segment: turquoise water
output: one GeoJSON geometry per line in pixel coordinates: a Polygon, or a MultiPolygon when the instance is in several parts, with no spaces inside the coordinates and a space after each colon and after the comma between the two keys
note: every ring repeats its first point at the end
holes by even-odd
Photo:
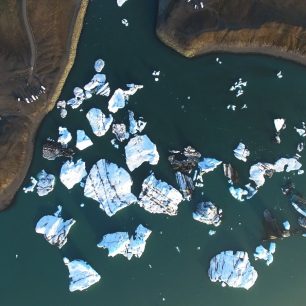
{"type": "MultiPolygon", "coordinates": [[[[296,237],[277,242],[277,249],[273,264],[267,268],[264,262],[252,262],[259,275],[256,284],[249,290],[225,288],[210,282],[207,273],[210,258],[223,250],[245,250],[251,255],[263,237],[262,215],[265,208],[269,207],[281,222],[288,219],[295,228],[297,215],[279,190],[286,176],[277,174],[267,181],[254,198],[243,204],[232,198],[228,191],[228,185],[220,168],[206,175],[204,188],[197,191],[192,202],[181,203],[177,217],[151,215],[136,205],[126,208],[111,218],[98,208],[98,203],[83,196],[81,187],[76,186],[70,191],[58,180],[54,191],[45,197],[19,192],[11,208],[0,214],[1,271],[0,286],[0,306],[85,306],[107,305],[112,306],[148,306],[167,305],[171,306],[220,305],[250,306],[265,305],[291,306],[304,305],[306,238],[296,237]],[[106,250],[97,249],[96,245],[104,234],[116,231],[133,231],[140,222],[153,230],[142,258],[128,261],[123,257],[108,258],[106,250]],[[58,204],[63,204],[63,218],[75,218],[77,223],[69,234],[68,243],[60,250],[50,245],[34,231],[36,222],[44,215],[54,213],[58,204]],[[63,256],[73,259],[79,258],[88,261],[101,275],[101,281],[84,292],[70,293],[68,289],[68,272],[62,261],[63,256]],[[195,222],[191,216],[194,206],[203,198],[214,202],[224,209],[224,219],[215,236],[208,236],[209,226],[195,222]],[[176,246],[180,247],[181,253],[177,253],[176,246]]],[[[74,86],[82,86],[90,79],[94,72],[92,67],[95,59],[101,56],[106,62],[105,72],[113,90],[130,82],[143,84],[145,88],[130,99],[128,107],[148,122],[145,132],[157,146],[160,156],[159,166],[143,165],[133,172],[133,193],[139,194],[142,181],[152,168],[157,177],[175,185],[174,175],[167,161],[168,149],[181,149],[188,145],[194,146],[205,156],[209,156],[232,163],[238,170],[243,184],[247,183],[249,166],[259,161],[274,162],[278,157],[294,155],[300,138],[293,128],[306,118],[305,68],[290,62],[269,57],[216,54],[190,60],[184,58],[162,45],[155,37],[154,30],[157,4],[152,1],[129,0],[120,10],[111,0],[107,5],[93,0],[90,4],[75,63],[60,99],[70,99],[74,86]],[[277,117],[287,118],[287,129],[282,132],[282,143],[277,145],[270,142],[274,132],[273,121],[277,117]],[[246,165],[235,159],[231,151],[242,140],[252,152],[246,165]],[[240,77],[249,82],[244,95],[237,100],[228,89],[240,77]],[[246,102],[248,109],[234,112],[226,110],[226,105],[236,102],[241,106],[246,102]],[[160,81],[155,83],[151,74],[153,70],[161,70],[160,81]],[[129,19],[129,28],[121,24],[121,18],[129,19]],[[280,80],[275,76],[280,69],[285,77],[280,80]],[[221,66],[215,62],[216,55],[224,62],[221,66]]],[[[41,147],[47,137],[57,138],[58,125],[67,126],[74,136],[77,129],[84,129],[94,142],[94,146],[77,153],[75,157],[85,159],[87,171],[99,158],[105,158],[125,168],[124,149],[115,150],[110,144],[111,132],[101,139],[93,135],[85,115],[92,106],[107,110],[107,97],[97,97],[82,104],[83,112],[70,111],[66,119],[62,120],[56,108],[44,121],[37,136],[35,155],[25,183],[42,169],[58,175],[64,159],[51,162],[41,158],[41,147]]],[[[304,192],[305,176],[290,175],[299,191],[304,192]]],[[[126,108],[115,115],[116,120],[127,120],[126,108]]],[[[305,152],[300,161],[305,164],[305,152]]]]}

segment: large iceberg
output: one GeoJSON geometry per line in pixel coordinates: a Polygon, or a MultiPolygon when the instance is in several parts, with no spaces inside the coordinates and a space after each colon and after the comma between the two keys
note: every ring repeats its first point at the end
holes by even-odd
{"type": "Polygon", "coordinates": [[[104,235],[100,243],[96,244],[100,248],[107,248],[109,252],[108,256],[113,257],[119,254],[121,254],[126,257],[130,260],[134,256],[139,258],[143,254],[146,245],[146,241],[151,234],[151,230],[147,229],[147,228],[140,224],[135,231],[135,235],[130,238],[127,232],[118,232],[104,235]]]}
{"type": "Polygon", "coordinates": [[[70,282],[69,287],[70,292],[79,291],[80,291],[84,290],[88,288],[99,281],[101,277],[100,276],[91,266],[84,261],[82,260],[77,260],[69,261],[68,257],[63,259],[63,260],[66,266],[68,267],[69,273],[70,282]]]}
{"type": "Polygon", "coordinates": [[[85,162],[83,162],[81,158],[75,163],[72,161],[66,161],[66,163],[62,166],[60,174],[60,179],[63,184],[69,189],[73,188],[74,185],[81,182],[82,180],[87,174],[85,166],[85,162]]]}
{"type": "Polygon", "coordinates": [[[141,116],[140,119],[136,120],[135,120],[134,116],[134,112],[128,110],[129,118],[129,133],[132,134],[136,134],[138,131],[140,134],[145,127],[147,123],[141,119],[143,119],[141,116]]]}
{"type": "Polygon", "coordinates": [[[180,192],[170,185],[155,178],[154,173],[153,173],[145,179],[142,185],[142,190],[140,194],[138,204],[146,210],[152,213],[162,213],[167,214],[172,216],[177,214],[178,205],[183,199],[183,198],[180,192]]]}
{"type": "Polygon", "coordinates": [[[274,166],[274,170],[277,172],[283,172],[285,169],[286,166],[286,172],[290,172],[292,171],[299,170],[302,166],[302,164],[295,158],[281,158],[275,162],[274,166]]]}
{"type": "Polygon", "coordinates": [[[210,262],[210,266],[208,272],[209,277],[212,282],[222,282],[222,287],[227,285],[231,287],[238,288],[250,289],[254,284],[258,276],[257,272],[251,264],[250,265],[248,254],[242,251],[237,251],[234,255],[234,251],[224,251],[212,258],[210,262]]]}
{"type": "Polygon", "coordinates": [[[76,146],[79,150],[83,150],[92,145],[93,145],[93,143],[90,138],[86,135],[84,130],[77,130],[77,137],[76,146]]]}
{"type": "Polygon", "coordinates": [[[38,196],[44,196],[51,192],[54,188],[55,182],[55,176],[51,174],[46,173],[45,169],[44,171],[43,169],[37,176],[38,182],[36,186],[38,196]]]}
{"type": "Polygon", "coordinates": [[[36,233],[43,234],[45,238],[51,245],[54,245],[61,249],[66,243],[67,241],[67,236],[71,228],[75,223],[76,221],[73,219],[66,220],[62,219],[60,215],[62,210],[62,206],[58,206],[58,210],[52,215],[47,215],[41,218],[38,222],[35,229],[36,233]]]}
{"type": "Polygon", "coordinates": [[[221,224],[222,210],[223,209],[219,209],[211,202],[202,202],[197,205],[197,208],[195,212],[193,212],[193,219],[198,221],[204,223],[211,225],[218,226],[221,224]]]}
{"type": "Polygon", "coordinates": [[[199,161],[198,166],[201,172],[202,173],[206,173],[214,170],[223,162],[218,160],[217,160],[213,158],[205,158],[200,162],[199,161]]]}
{"type": "Polygon", "coordinates": [[[260,162],[256,164],[251,166],[249,173],[250,175],[250,180],[253,180],[257,186],[257,187],[261,187],[265,182],[265,176],[269,176],[270,178],[273,174],[274,170],[274,165],[269,163],[262,163],[260,162]]]}
{"type": "Polygon", "coordinates": [[[57,141],[58,142],[64,147],[67,147],[68,143],[72,140],[72,138],[71,134],[66,127],[60,127],[58,128],[59,132],[59,137],[57,141]]]}
{"type": "Polygon", "coordinates": [[[84,190],[84,195],[99,202],[101,209],[105,211],[108,216],[112,216],[118,211],[131,204],[137,202],[137,198],[131,193],[132,180],[128,172],[124,169],[117,166],[116,164],[107,162],[104,158],[94,164],[87,178],[84,190]]]}
{"type": "Polygon", "coordinates": [[[127,0],[117,0],[117,4],[120,8],[127,0]]]}
{"type": "Polygon", "coordinates": [[[159,155],[155,144],[151,141],[147,135],[143,135],[139,136],[136,136],[130,139],[128,143],[125,147],[125,151],[126,161],[128,167],[130,171],[132,171],[140,166],[143,162],[148,162],[152,165],[156,165],[159,160],[159,155]]]}
{"type": "Polygon", "coordinates": [[[264,247],[261,245],[257,247],[256,248],[254,255],[255,260],[261,259],[266,261],[266,265],[269,266],[273,261],[273,254],[275,253],[276,245],[273,241],[270,245],[269,250],[268,250],[264,247]]]}
{"type": "Polygon", "coordinates": [[[247,161],[247,158],[250,154],[250,152],[243,143],[239,143],[237,147],[234,151],[234,155],[236,158],[245,162],[247,161]]]}
{"type": "Polygon", "coordinates": [[[105,135],[105,134],[109,129],[113,121],[113,119],[112,115],[109,115],[109,117],[106,117],[106,116],[101,110],[96,108],[91,108],[86,115],[87,118],[92,128],[94,134],[99,137],[105,135]]]}

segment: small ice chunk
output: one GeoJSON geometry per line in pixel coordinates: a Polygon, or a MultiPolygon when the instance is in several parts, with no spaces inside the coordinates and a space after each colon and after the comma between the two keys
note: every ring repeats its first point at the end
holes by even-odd
{"type": "Polygon", "coordinates": [[[95,61],[94,68],[97,73],[100,73],[103,69],[105,65],[105,63],[102,59],[98,59],[95,61]]]}
{"type": "Polygon", "coordinates": [[[129,23],[127,19],[125,18],[121,20],[121,22],[124,26],[128,27],[129,25],[129,23]]]}
{"type": "Polygon", "coordinates": [[[159,155],[155,144],[149,139],[147,135],[143,135],[139,136],[136,136],[130,139],[128,143],[125,147],[125,151],[126,161],[128,167],[130,171],[132,171],[140,166],[143,162],[148,162],[152,165],[156,165],[159,160],[159,155]]]}
{"type": "Polygon", "coordinates": [[[218,226],[221,224],[222,210],[217,208],[212,202],[200,202],[197,206],[197,208],[195,212],[193,212],[193,219],[197,221],[211,225],[218,226]]]}
{"type": "Polygon", "coordinates": [[[65,264],[68,268],[69,272],[70,283],[69,288],[70,292],[78,291],[82,291],[88,288],[99,281],[101,278],[99,274],[88,264],[85,261],[77,259],[78,260],[68,261],[70,260],[66,258],[62,258],[65,264]]]}
{"type": "Polygon", "coordinates": [[[144,180],[142,186],[142,190],[139,196],[138,204],[146,210],[152,213],[163,213],[172,216],[177,214],[178,205],[180,204],[183,198],[180,192],[170,185],[155,178],[154,173],[153,173],[144,180]]]}
{"type": "Polygon", "coordinates": [[[160,75],[160,71],[158,71],[154,70],[152,73],[153,76],[159,76],[160,75]]]}
{"type": "Polygon", "coordinates": [[[176,249],[178,253],[181,253],[180,249],[177,245],[176,248],[176,249]]]}
{"type": "Polygon", "coordinates": [[[282,71],[279,71],[277,74],[277,78],[279,79],[283,78],[282,71]]]}
{"type": "Polygon", "coordinates": [[[258,276],[257,272],[254,268],[250,263],[249,258],[247,253],[242,251],[237,251],[234,255],[234,251],[224,251],[212,258],[210,262],[210,266],[208,272],[209,277],[212,282],[221,282],[222,286],[227,284],[229,287],[249,289],[254,285],[256,280],[258,276]]]}
{"type": "Polygon", "coordinates": [[[208,236],[212,236],[216,234],[216,231],[214,230],[209,230],[208,234],[210,235],[208,236]]]}
{"type": "Polygon", "coordinates": [[[81,203],[80,206],[82,208],[86,205],[83,203],[81,203]]]}
{"type": "Polygon", "coordinates": [[[112,115],[109,115],[109,117],[106,117],[106,116],[101,110],[96,108],[91,108],[86,115],[87,118],[92,128],[93,132],[96,136],[100,137],[106,134],[106,133],[109,129],[113,121],[113,119],[112,115]]]}
{"type": "Polygon", "coordinates": [[[57,141],[58,142],[64,147],[67,147],[68,143],[72,140],[72,138],[71,134],[66,127],[60,127],[58,128],[59,132],[59,136],[60,135],[57,141]]]}
{"type": "Polygon", "coordinates": [[[232,185],[229,189],[230,192],[233,197],[239,201],[241,201],[241,202],[245,200],[243,197],[248,195],[248,191],[241,188],[234,188],[232,185]]]}
{"type": "Polygon", "coordinates": [[[51,174],[46,173],[45,169],[44,171],[43,169],[37,176],[38,182],[36,186],[37,190],[37,194],[40,196],[44,196],[51,192],[54,188],[55,182],[55,176],[51,174]]]}
{"type": "Polygon", "coordinates": [[[276,131],[277,132],[278,132],[283,129],[285,129],[286,125],[285,124],[285,119],[274,119],[274,124],[276,131]]]}
{"type": "Polygon", "coordinates": [[[117,0],[117,4],[120,8],[127,0],[117,0]]]}
{"type": "Polygon", "coordinates": [[[244,162],[248,161],[247,160],[247,158],[250,154],[250,152],[243,143],[239,143],[236,149],[234,149],[234,156],[238,159],[243,161],[244,162]]]}
{"type": "Polygon", "coordinates": [[[66,163],[62,166],[60,174],[60,179],[63,184],[69,189],[73,188],[74,185],[80,183],[82,180],[87,174],[85,166],[85,162],[83,162],[81,158],[75,163],[72,161],[66,161],[66,163]]]}
{"type": "Polygon", "coordinates": [[[89,83],[84,86],[84,90],[90,92],[91,92],[100,87],[104,85],[106,81],[106,77],[105,74],[101,74],[97,73],[99,74],[95,74],[89,83]]]}
{"type": "Polygon", "coordinates": [[[285,230],[289,231],[291,226],[290,225],[289,221],[285,221],[284,223],[283,221],[283,226],[285,230]]]}
{"type": "Polygon", "coordinates": [[[207,173],[216,169],[222,162],[222,161],[217,160],[213,158],[205,158],[200,162],[198,164],[199,168],[202,174],[205,173],[207,173]]]}
{"type": "Polygon", "coordinates": [[[305,137],[306,135],[306,129],[302,128],[298,128],[294,127],[294,128],[298,134],[302,137],[305,137]]]}
{"type": "Polygon", "coordinates": [[[27,186],[28,187],[23,187],[24,194],[25,193],[32,192],[34,192],[36,186],[38,182],[34,177],[30,177],[31,185],[27,186]]]}
{"type": "Polygon", "coordinates": [[[275,243],[271,243],[269,249],[270,250],[268,250],[261,245],[257,247],[256,248],[254,255],[255,260],[261,259],[265,261],[266,261],[266,265],[269,266],[273,261],[273,254],[275,253],[275,249],[276,247],[275,243]]]}
{"type": "Polygon", "coordinates": [[[53,215],[47,215],[41,218],[38,222],[35,229],[36,233],[43,234],[45,238],[51,245],[55,245],[60,249],[66,244],[67,240],[67,236],[71,228],[76,222],[73,218],[66,221],[59,216],[63,207],[59,206],[57,212],[53,215]]]}
{"type": "Polygon", "coordinates": [[[140,134],[145,127],[147,123],[141,120],[135,120],[133,112],[129,110],[128,112],[129,114],[129,123],[130,125],[129,130],[130,134],[136,134],[138,131],[140,134]]]}
{"type": "Polygon", "coordinates": [[[84,130],[77,130],[77,139],[76,146],[79,150],[83,150],[92,145],[93,145],[93,143],[90,138],[86,135],[84,130]]]}
{"type": "Polygon", "coordinates": [[[66,117],[68,113],[66,109],[65,108],[61,108],[60,113],[61,118],[64,118],[62,119],[66,118],[66,117]]]}

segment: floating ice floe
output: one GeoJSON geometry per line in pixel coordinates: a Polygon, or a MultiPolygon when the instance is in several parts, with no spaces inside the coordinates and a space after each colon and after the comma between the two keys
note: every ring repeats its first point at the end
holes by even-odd
{"type": "Polygon", "coordinates": [[[304,144],[305,143],[301,142],[297,145],[297,150],[298,152],[302,152],[304,149],[304,144]]]}
{"type": "Polygon", "coordinates": [[[233,86],[231,86],[230,91],[235,91],[236,93],[236,97],[238,97],[244,94],[244,90],[242,88],[247,86],[247,81],[243,82],[241,78],[238,78],[240,79],[236,82],[235,82],[233,86]]]}
{"type": "Polygon", "coordinates": [[[265,181],[265,176],[269,176],[270,178],[273,174],[274,170],[274,165],[269,163],[262,163],[260,162],[256,164],[251,166],[249,173],[250,175],[250,180],[254,181],[258,188],[264,185],[265,181]]]}
{"type": "Polygon", "coordinates": [[[126,130],[126,125],[122,123],[120,124],[113,124],[112,127],[112,132],[116,137],[118,141],[122,142],[127,139],[129,138],[129,134],[126,130]]]}
{"type": "Polygon", "coordinates": [[[303,165],[299,162],[298,162],[296,158],[281,158],[275,162],[274,166],[274,170],[277,172],[283,172],[285,169],[286,166],[286,172],[289,172],[299,170],[302,166],[303,165]]]}
{"type": "Polygon", "coordinates": [[[86,135],[84,130],[77,130],[77,137],[76,146],[79,150],[83,150],[89,147],[89,146],[93,145],[93,143],[90,138],[86,135]]]}
{"type": "Polygon", "coordinates": [[[143,119],[141,116],[139,120],[135,120],[134,116],[134,112],[128,110],[129,116],[129,133],[135,135],[138,131],[140,134],[145,127],[147,123],[140,119],[143,119]]]}
{"type": "Polygon", "coordinates": [[[277,74],[277,78],[279,79],[283,78],[282,71],[279,71],[277,74]]]}
{"type": "Polygon", "coordinates": [[[73,188],[74,185],[80,183],[84,177],[86,177],[87,174],[85,166],[85,162],[83,162],[81,158],[75,163],[72,161],[66,161],[66,163],[62,166],[60,174],[60,179],[63,184],[69,189],[73,188]]]}
{"type": "MultiPolygon", "coordinates": [[[[218,56],[216,59],[216,61],[218,64],[222,64],[222,62],[219,58],[218,56]]],[[[202,3],[202,2],[201,1],[201,3],[202,3]]]]}
{"type": "Polygon", "coordinates": [[[286,128],[285,121],[285,119],[280,118],[278,119],[274,119],[274,124],[276,131],[276,132],[280,132],[281,130],[286,128]]]}
{"type": "Polygon", "coordinates": [[[36,186],[38,182],[34,177],[30,177],[31,184],[25,187],[23,187],[23,191],[26,193],[30,192],[34,192],[36,186]]]}
{"type": "Polygon", "coordinates": [[[170,185],[155,178],[154,173],[153,173],[145,179],[142,185],[142,190],[140,194],[138,204],[146,210],[152,213],[162,213],[167,214],[172,216],[177,214],[178,205],[180,204],[183,198],[180,192],[170,185]]]}
{"type": "Polygon", "coordinates": [[[269,250],[268,250],[261,245],[257,247],[256,248],[254,255],[255,260],[261,259],[266,261],[266,265],[269,266],[273,261],[273,254],[275,253],[276,245],[273,241],[270,245],[269,250]]]}
{"type": "Polygon", "coordinates": [[[65,118],[67,115],[66,105],[66,101],[64,100],[60,100],[62,101],[58,101],[57,104],[57,109],[60,109],[60,114],[61,118],[65,118]]]}
{"type": "Polygon", "coordinates": [[[36,186],[38,196],[44,196],[51,192],[54,188],[55,182],[55,176],[51,174],[46,173],[45,169],[44,171],[43,169],[37,176],[38,182],[36,186]]]}
{"type": "Polygon", "coordinates": [[[237,251],[234,255],[234,251],[224,251],[212,258],[210,262],[210,266],[208,272],[209,277],[212,282],[221,282],[223,287],[227,285],[230,287],[239,288],[250,289],[254,285],[256,280],[258,276],[257,272],[254,268],[250,263],[249,258],[247,253],[242,251],[237,251]]]}
{"type": "Polygon", "coordinates": [[[148,162],[152,165],[156,165],[159,160],[159,154],[157,150],[156,145],[151,141],[147,135],[142,135],[140,136],[136,136],[130,139],[128,143],[125,147],[125,151],[126,161],[128,167],[130,171],[132,171],[140,166],[143,162],[148,162]]]}
{"type": "Polygon", "coordinates": [[[67,147],[68,143],[72,140],[72,138],[71,134],[66,127],[60,127],[58,128],[59,132],[59,136],[60,135],[57,141],[58,142],[64,147],[67,147]]]}
{"type": "Polygon", "coordinates": [[[101,74],[97,73],[99,74],[95,74],[89,83],[84,86],[84,90],[90,92],[94,92],[98,90],[104,85],[105,85],[106,79],[106,78],[105,74],[101,74]]]}
{"type": "Polygon", "coordinates": [[[205,158],[200,162],[199,161],[198,166],[199,168],[201,173],[207,173],[215,170],[222,162],[222,161],[217,160],[213,158],[205,158]]]}
{"type": "Polygon", "coordinates": [[[298,128],[294,127],[294,128],[298,134],[302,137],[305,137],[306,135],[306,126],[305,122],[302,122],[302,128],[298,128]]]}
{"type": "Polygon", "coordinates": [[[290,221],[284,221],[283,224],[284,229],[288,231],[290,230],[291,226],[289,222],[290,221]]]}
{"type": "Polygon", "coordinates": [[[211,202],[200,202],[197,206],[197,208],[195,212],[193,212],[193,219],[197,221],[211,225],[218,226],[221,224],[222,211],[223,210],[218,208],[211,202]]]}
{"type": "Polygon", "coordinates": [[[128,27],[129,25],[129,23],[127,19],[125,18],[121,20],[121,22],[124,26],[128,27]]]}
{"type": "Polygon", "coordinates": [[[84,190],[84,195],[99,202],[101,209],[105,211],[108,216],[112,216],[118,211],[128,206],[133,203],[137,202],[137,198],[131,193],[132,180],[128,172],[124,169],[117,166],[116,164],[107,162],[105,159],[101,159],[93,166],[87,178],[84,190]]]}
{"type": "Polygon", "coordinates": [[[184,200],[190,201],[191,199],[192,193],[195,187],[194,186],[193,181],[191,177],[178,171],[178,172],[175,173],[177,183],[181,192],[183,195],[184,200]]]}
{"type": "Polygon", "coordinates": [[[113,121],[113,119],[112,115],[109,115],[109,117],[106,117],[106,116],[101,110],[96,108],[91,108],[86,115],[87,118],[92,128],[93,132],[96,136],[100,137],[106,134],[106,133],[109,129],[113,121]]]}
{"type": "Polygon", "coordinates": [[[83,89],[79,87],[75,87],[73,92],[74,92],[75,97],[67,101],[67,105],[71,106],[72,109],[76,109],[77,108],[82,104],[84,100],[89,99],[93,96],[92,95],[90,91],[85,90],[85,93],[83,89]]]}
{"type": "Polygon", "coordinates": [[[100,73],[103,69],[105,65],[105,63],[102,59],[98,59],[95,61],[94,68],[97,73],[100,73]]]}
{"type": "Polygon", "coordinates": [[[228,106],[227,104],[227,109],[230,110],[235,111],[237,106],[235,105],[229,104],[228,106]]]}
{"type": "Polygon", "coordinates": [[[244,189],[240,188],[234,188],[232,185],[229,189],[230,192],[233,197],[239,201],[243,201],[245,200],[244,197],[248,195],[248,191],[244,189]]]}
{"type": "Polygon", "coordinates": [[[119,254],[121,254],[130,260],[134,256],[140,258],[145,250],[146,242],[152,231],[140,224],[137,228],[134,236],[130,237],[127,232],[118,232],[104,235],[100,243],[96,244],[100,248],[104,248],[108,249],[108,256],[113,257],[119,254]]]}
{"type": "Polygon", "coordinates": [[[117,0],[117,4],[120,8],[126,1],[127,3],[127,0],[117,0]]]}
{"type": "Polygon", "coordinates": [[[238,159],[243,161],[244,162],[248,161],[247,160],[247,158],[250,154],[250,152],[243,143],[239,143],[236,149],[234,149],[234,156],[238,159]]]}
{"type": "Polygon", "coordinates": [[[73,218],[65,221],[60,215],[62,210],[62,206],[58,206],[58,210],[52,215],[47,215],[41,218],[38,222],[35,229],[36,233],[43,234],[45,238],[51,245],[55,245],[60,249],[66,244],[67,240],[67,236],[71,228],[76,222],[73,218]]]}
{"type": "Polygon", "coordinates": [[[69,273],[70,282],[69,287],[70,292],[78,291],[82,291],[88,288],[99,281],[101,278],[99,274],[88,264],[84,261],[79,259],[71,261],[70,262],[68,258],[63,258],[64,263],[68,267],[69,273]]]}

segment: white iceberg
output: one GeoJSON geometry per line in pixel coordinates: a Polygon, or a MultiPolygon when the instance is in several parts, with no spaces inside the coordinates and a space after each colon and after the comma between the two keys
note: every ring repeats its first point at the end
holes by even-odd
{"type": "Polygon", "coordinates": [[[126,84],[126,85],[128,88],[129,89],[125,91],[125,94],[129,96],[132,95],[134,95],[138,90],[143,88],[143,85],[138,85],[131,83],[130,84],[126,84]]]}
{"type": "Polygon", "coordinates": [[[281,158],[275,162],[274,166],[274,170],[277,172],[283,172],[285,169],[286,166],[286,172],[290,172],[292,171],[299,170],[302,166],[303,165],[299,162],[298,162],[296,158],[281,158]]]}
{"type": "Polygon", "coordinates": [[[86,115],[87,118],[92,128],[93,132],[96,136],[100,137],[106,134],[106,133],[109,129],[113,121],[113,119],[112,115],[109,115],[109,117],[106,117],[106,116],[101,110],[96,108],[91,108],[86,115]]]}
{"type": "Polygon", "coordinates": [[[237,147],[234,151],[234,155],[236,158],[245,162],[247,161],[247,158],[250,154],[250,152],[243,143],[239,143],[237,147]]]}
{"type": "Polygon", "coordinates": [[[129,110],[128,112],[129,114],[129,123],[130,125],[129,130],[130,134],[136,134],[138,131],[140,134],[145,127],[147,123],[142,120],[140,120],[144,118],[142,118],[138,120],[135,120],[134,116],[134,112],[133,112],[129,110]]]}
{"type": "Polygon", "coordinates": [[[125,147],[125,151],[126,161],[128,167],[130,171],[132,171],[140,166],[143,162],[148,162],[152,165],[156,165],[159,160],[159,155],[155,144],[149,139],[147,135],[142,135],[140,136],[136,136],[130,139],[128,143],[125,147]]]}
{"type": "Polygon", "coordinates": [[[80,183],[82,180],[87,174],[85,166],[85,162],[83,162],[81,158],[75,163],[72,161],[66,161],[66,163],[62,166],[60,174],[60,179],[63,184],[69,189],[73,188],[74,185],[80,183]]]}
{"type": "Polygon", "coordinates": [[[274,119],[274,124],[276,131],[276,132],[280,132],[280,130],[285,129],[286,125],[285,124],[285,119],[274,119]]]}
{"type": "Polygon", "coordinates": [[[248,191],[241,188],[234,188],[232,185],[229,189],[230,192],[233,197],[239,201],[244,201],[245,199],[243,197],[248,195],[248,191]]]}
{"type": "Polygon", "coordinates": [[[105,82],[105,84],[98,87],[95,93],[97,95],[105,96],[107,97],[109,96],[111,91],[109,85],[108,81],[106,84],[105,82]]]}
{"type": "Polygon", "coordinates": [[[274,165],[269,163],[262,163],[260,162],[256,164],[251,166],[249,173],[250,175],[250,180],[253,180],[257,186],[257,187],[261,187],[265,182],[265,176],[267,175],[271,177],[274,171],[274,165]]]}
{"type": "Polygon", "coordinates": [[[71,228],[76,222],[74,219],[65,220],[60,217],[62,207],[58,206],[57,212],[53,215],[48,215],[41,218],[38,222],[35,229],[36,233],[43,234],[45,238],[51,245],[54,245],[61,249],[66,243],[67,241],[67,236],[71,228]]]}
{"type": "Polygon", "coordinates": [[[302,129],[294,127],[296,131],[301,137],[305,137],[306,135],[306,129],[304,128],[300,128],[302,129]]]}
{"type": "Polygon", "coordinates": [[[36,186],[38,196],[44,196],[51,192],[54,188],[55,182],[55,176],[51,174],[46,173],[45,169],[44,171],[43,169],[37,176],[38,182],[36,186]]]}
{"type": "Polygon", "coordinates": [[[77,260],[69,261],[69,259],[65,258],[63,260],[66,266],[68,267],[69,273],[70,282],[69,287],[70,292],[78,291],[82,291],[88,288],[99,281],[101,278],[99,274],[88,264],[85,261],[81,260],[77,260]]]}
{"type": "Polygon", "coordinates": [[[122,124],[113,124],[112,127],[112,133],[116,136],[117,140],[121,142],[129,138],[129,134],[126,130],[126,128],[125,124],[121,123],[122,124]]]}
{"type": "Polygon", "coordinates": [[[120,8],[127,0],[117,0],[117,4],[120,8]]]}
{"type": "Polygon", "coordinates": [[[121,88],[117,89],[116,90],[110,99],[108,103],[108,110],[113,113],[116,113],[119,109],[124,108],[127,100],[127,97],[125,93],[121,88]]]}
{"type": "Polygon", "coordinates": [[[200,162],[199,161],[198,166],[199,168],[201,173],[207,173],[216,169],[222,162],[222,161],[217,160],[213,158],[205,158],[200,162]]]}
{"type": "Polygon", "coordinates": [[[36,186],[38,182],[34,177],[30,177],[31,184],[25,187],[23,187],[23,191],[26,193],[30,192],[34,192],[36,186]]]}
{"type": "Polygon", "coordinates": [[[97,73],[100,73],[103,69],[105,65],[105,63],[102,59],[98,59],[95,61],[94,68],[97,73]]]}
{"type": "Polygon", "coordinates": [[[93,166],[87,178],[84,190],[84,195],[99,202],[101,209],[105,211],[108,216],[112,216],[118,211],[133,203],[137,202],[137,198],[131,193],[132,180],[128,172],[124,169],[119,167],[114,163],[110,163],[103,159],[101,159],[93,166]]]}
{"type": "Polygon", "coordinates": [[[93,91],[98,89],[104,85],[106,81],[106,77],[105,74],[101,74],[97,73],[99,74],[95,74],[89,83],[84,86],[84,88],[86,91],[93,92],[93,91]]]}
{"type": "Polygon", "coordinates": [[[275,253],[276,245],[275,243],[270,243],[270,245],[269,250],[268,250],[261,245],[257,247],[256,248],[254,255],[255,260],[261,259],[266,261],[266,265],[269,266],[273,261],[273,254],[275,253]]]}
{"type": "Polygon", "coordinates": [[[130,238],[127,232],[118,232],[104,235],[101,241],[97,246],[100,248],[107,248],[109,252],[108,256],[113,257],[119,254],[121,254],[126,257],[130,260],[134,256],[139,258],[143,254],[146,245],[146,241],[151,234],[151,230],[147,229],[147,228],[140,224],[137,228],[135,232],[135,236],[130,238]]]}
{"type": "Polygon", "coordinates": [[[140,194],[138,204],[146,210],[152,213],[162,213],[167,214],[172,216],[177,214],[178,205],[180,204],[183,198],[180,192],[170,185],[155,178],[154,173],[153,173],[144,180],[142,186],[142,190],[140,194]]]}
{"type": "Polygon", "coordinates": [[[211,225],[218,226],[221,224],[222,210],[217,208],[212,202],[202,202],[197,205],[197,208],[195,212],[193,212],[193,219],[197,221],[211,225]]]}
{"type": "Polygon", "coordinates": [[[83,150],[89,147],[89,146],[93,145],[93,143],[90,138],[86,135],[84,130],[77,130],[77,137],[76,146],[79,150],[83,150]]]}
{"type": "Polygon", "coordinates": [[[234,255],[234,251],[224,251],[212,258],[210,262],[210,266],[208,272],[209,277],[212,282],[222,282],[222,286],[228,285],[229,287],[249,289],[254,285],[256,280],[258,276],[257,272],[254,268],[250,263],[249,258],[247,253],[242,251],[237,251],[234,255]]]}
{"type": "Polygon", "coordinates": [[[67,147],[68,143],[72,140],[72,138],[71,134],[66,127],[60,127],[58,128],[59,132],[59,136],[60,135],[57,141],[58,142],[64,147],[67,147]]]}

